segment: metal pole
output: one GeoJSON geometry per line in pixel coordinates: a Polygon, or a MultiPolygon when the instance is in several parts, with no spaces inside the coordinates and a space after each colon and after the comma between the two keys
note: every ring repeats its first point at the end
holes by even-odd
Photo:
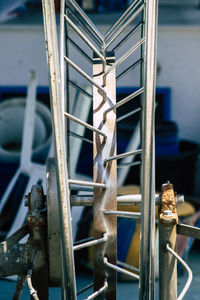
{"type": "Polygon", "coordinates": [[[58,53],[57,35],[55,15],[54,1],[48,0],[43,0],[43,10],[45,35],[48,53],[47,53],[50,77],[51,104],[54,133],[54,146],[56,162],[56,166],[58,186],[59,209],[61,230],[62,248],[62,257],[63,273],[65,284],[65,289],[68,291],[64,293],[66,296],[66,300],[68,295],[69,299],[76,299],[76,286],[74,266],[73,243],[72,236],[71,219],[70,204],[66,160],[65,137],[64,122],[61,108],[62,108],[60,84],[60,75],[58,53]]]}
{"type": "Polygon", "coordinates": [[[162,186],[162,198],[161,207],[159,215],[160,216],[159,221],[159,299],[164,300],[177,300],[177,261],[175,257],[167,250],[167,245],[169,244],[171,249],[175,251],[176,245],[176,225],[178,221],[178,218],[176,210],[176,204],[175,197],[172,184],[166,184],[162,186]]]}
{"type": "Polygon", "coordinates": [[[155,221],[155,192],[154,179],[155,173],[154,158],[154,116],[155,88],[156,66],[156,52],[157,4],[157,0],[153,0],[151,1],[146,1],[145,28],[145,33],[146,41],[144,51],[144,69],[142,74],[145,88],[143,100],[143,107],[142,130],[143,134],[142,139],[142,147],[143,151],[142,156],[142,182],[141,186],[142,200],[141,211],[142,215],[141,222],[141,232],[140,255],[140,277],[139,288],[140,286],[139,299],[141,300],[154,299],[154,275],[152,271],[154,263],[154,243],[155,221]]]}

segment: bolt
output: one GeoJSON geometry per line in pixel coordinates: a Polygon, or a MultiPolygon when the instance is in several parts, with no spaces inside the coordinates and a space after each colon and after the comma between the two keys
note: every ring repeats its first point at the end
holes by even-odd
{"type": "Polygon", "coordinates": [[[163,215],[165,216],[169,216],[167,217],[173,216],[173,214],[171,210],[164,210],[163,215]]]}
{"type": "Polygon", "coordinates": [[[176,201],[177,204],[179,204],[183,205],[184,203],[184,195],[178,195],[176,201]]]}

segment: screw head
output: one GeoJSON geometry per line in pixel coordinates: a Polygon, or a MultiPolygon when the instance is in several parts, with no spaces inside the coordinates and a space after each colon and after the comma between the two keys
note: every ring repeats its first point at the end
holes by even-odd
{"type": "Polygon", "coordinates": [[[164,210],[163,215],[166,216],[172,216],[173,214],[171,210],[164,210]]]}

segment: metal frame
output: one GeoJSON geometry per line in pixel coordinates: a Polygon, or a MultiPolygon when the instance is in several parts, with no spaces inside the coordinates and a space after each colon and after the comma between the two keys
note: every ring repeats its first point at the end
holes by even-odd
{"type": "MultiPolygon", "coordinates": [[[[163,185],[161,195],[155,195],[155,178],[154,113],[155,81],[157,0],[135,0],[108,32],[103,36],[80,8],[74,0],[61,1],[61,18],[60,63],[58,52],[57,34],[55,18],[54,1],[50,0],[43,0],[44,22],[50,78],[51,102],[54,135],[55,159],[47,159],[47,198],[41,186],[33,186],[31,191],[26,198],[25,206],[28,206],[27,224],[21,228],[0,244],[0,276],[7,276],[17,274],[18,278],[14,298],[19,300],[26,280],[28,285],[31,297],[36,300],[49,298],[48,291],[49,286],[58,284],[62,286],[62,300],[75,299],[83,292],[93,286],[95,291],[85,299],[116,299],[117,271],[139,281],[139,296],[141,300],[154,299],[154,251],[155,205],[159,206],[159,228],[160,236],[159,249],[160,267],[159,282],[160,300],[177,300],[177,261],[182,263],[188,273],[188,279],[178,299],[183,299],[192,281],[192,272],[188,266],[176,252],[176,233],[200,239],[200,229],[178,223],[176,203],[184,201],[182,196],[177,196],[169,182],[163,185]],[[141,95],[141,108],[136,111],[141,113],[141,149],[128,149],[129,151],[117,155],[116,142],[116,123],[122,119],[127,118],[137,110],[130,111],[121,118],[116,117],[117,108],[134,99],[137,95],[141,95]],[[140,265],[139,269],[117,260],[116,242],[117,238],[117,217],[137,219],[141,224],[140,255],[140,265]],[[137,155],[141,155],[141,194],[117,196],[117,162],[121,159],[137,155]],[[93,143],[93,181],[81,180],[73,177],[70,167],[71,162],[70,157],[71,146],[69,142],[69,135],[93,143]],[[131,53],[140,48],[141,58],[121,73],[127,72],[140,62],[140,88],[134,93],[116,103],[116,69],[131,53]],[[94,52],[93,63],[93,77],[91,77],[70,59],[68,51],[69,33],[66,24],[70,25],[94,52]],[[77,292],[74,258],[74,251],[94,246],[94,282],[77,292]],[[93,206],[93,224],[94,238],[89,237],[73,243],[71,217],[71,206],[93,206]],[[71,110],[69,88],[70,83],[86,96],[93,99],[93,126],[73,115],[71,110]],[[111,44],[119,37],[121,32],[143,11],[142,21],[118,43],[115,49],[121,46],[123,42],[141,28],[140,40],[115,62],[115,53],[107,51],[111,44]],[[93,96],[70,80],[69,64],[93,85],[93,96]],[[71,121],[93,132],[93,142],[81,136],[79,131],[71,131],[71,121]],[[121,211],[117,209],[119,205],[130,206],[134,204],[140,206],[140,212],[121,211]],[[80,189],[91,193],[88,195],[75,195],[70,191],[80,189]],[[69,14],[83,28],[83,33],[70,18],[69,14]],[[28,233],[29,237],[26,243],[18,243],[28,233]],[[84,30],[89,35],[89,39],[83,34],[84,30]]],[[[137,162],[122,162],[121,167],[134,166],[137,162]]],[[[81,54],[88,59],[82,48],[76,45],[81,54]]],[[[30,94],[34,95],[34,87],[30,94]]],[[[30,144],[28,153],[30,157],[30,144]]]]}
{"type": "MultiPolygon", "coordinates": [[[[116,271],[126,272],[125,270],[116,266],[116,215],[141,219],[141,242],[140,269],[139,276],[136,276],[140,283],[140,299],[154,299],[154,273],[153,269],[154,251],[154,226],[155,222],[154,209],[155,203],[154,170],[154,109],[155,87],[157,0],[151,0],[147,1],[135,0],[104,36],[99,31],[74,0],[65,1],[61,0],[61,13],[60,64],[58,57],[58,46],[56,38],[56,28],[54,6],[52,0],[43,1],[43,9],[50,77],[52,116],[53,120],[56,164],[58,187],[58,196],[60,208],[63,272],[64,276],[63,285],[63,299],[77,299],[73,249],[78,249],[73,247],[70,206],[70,192],[72,185],[91,186],[94,192],[93,198],[94,216],[94,240],[78,247],[90,246],[95,243],[94,274],[94,293],[87,299],[93,299],[101,294],[108,299],[116,299],[116,271]],[[141,215],[127,213],[117,212],[117,160],[140,153],[142,157],[141,202],[141,215]],[[94,157],[94,183],[74,179],[69,177],[70,153],[69,139],[63,136],[67,129],[70,133],[70,119],[93,131],[94,157]],[[131,100],[140,93],[142,97],[142,132],[141,149],[136,149],[120,155],[116,155],[116,111],[118,107],[131,100]],[[70,82],[69,65],[78,72],[93,85],[93,125],[87,123],[72,115],[70,110],[69,87],[70,82]],[[132,94],[116,104],[116,80],[115,69],[137,49],[141,49],[142,55],[139,61],[133,64],[141,63],[141,87],[136,93],[132,94]],[[72,40],[68,39],[68,25],[72,28],[95,53],[93,60],[93,79],[68,57],[68,43],[72,40]],[[111,58],[108,49],[119,36],[136,18],[141,12],[146,18],[116,47],[118,48],[132,35],[141,28],[141,39],[115,62],[114,53],[111,58]],[[74,20],[82,27],[81,31],[73,20],[74,20]],[[63,119],[67,116],[67,122],[63,119]]],[[[76,47],[83,54],[81,47],[76,47]]]]}

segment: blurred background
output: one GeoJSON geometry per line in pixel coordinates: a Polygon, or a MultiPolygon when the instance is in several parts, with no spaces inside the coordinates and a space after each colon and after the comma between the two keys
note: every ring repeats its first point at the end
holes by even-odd
{"type": "MultiPolygon", "coordinates": [[[[157,189],[165,180],[171,180],[174,184],[177,192],[200,197],[200,167],[199,152],[200,136],[199,131],[200,121],[199,117],[200,109],[200,84],[199,80],[200,60],[199,50],[200,46],[200,0],[159,0],[158,48],[157,53],[157,123],[156,127],[157,139],[157,189]]],[[[37,99],[45,105],[49,106],[48,73],[47,68],[44,37],[41,1],[37,0],[24,1],[20,0],[1,1],[0,6],[0,103],[7,99],[25,97],[27,90],[28,74],[31,69],[37,73],[38,82],[37,93],[37,99]]],[[[84,0],[77,1],[88,14],[95,24],[105,33],[122,12],[132,1],[126,0],[105,1],[101,0],[84,0]]],[[[118,82],[117,88],[118,98],[128,94],[132,89],[137,88],[139,80],[133,73],[123,77],[118,82]]],[[[71,54],[72,60],[87,67],[87,62],[82,62],[73,50],[71,54]]],[[[84,79],[72,71],[72,78],[81,85],[85,84],[84,79]]],[[[127,134],[130,129],[125,123],[124,138],[127,134]]],[[[59,1],[55,1],[56,10],[59,11],[59,1]]],[[[1,182],[0,195],[4,187],[1,182]]],[[[125,46],[130,47],[131,40],[125,46]]],[[[123,70],[117,69],[119,73],[123,70]]],[[[134,58],[130,56],[130,60],[134,58]]]]}
{"type": "MultiPolygon", "coordinates": [[[[12,220],[16,217],[17,210],[25,190],[30,191],[31,183],[27,186],[28,179],[32,178],[32,184],[39,183],[45,184],[45,162],[51,150],[52,137],[49,92],[49,82],[46,55],[41,0],[0,0],[0,240],[4,239],[9,228],[11,234],[18,227],[16,222],[12,224],[12,220]],[[25,105],[30,86],[29,75],[30,70],[33,70],[37,78],[37,85],[35,82],[35,98],[37,102],[35,110],[35,120],[31,158],[35,165],[36,171],[40,168],[43,175],[36,177],[32,169],[26,172],[26,176],[18,174],[18,179],[12,187],[13,191],[10,196],[2,198],[19,166],[23,160],[22,153],[24,117],[26,110],[25,105]]],[[[158,192],[162,184],[168,181],[172,182],[177,193],[183,194],[194,204],[195,210],[199,210],[200,200],[200,88],[200,0],[159,0],[157,63],[156,113],[156,188],[158,192]]],[[[106,32],[122,13],[132,2],[131,0],[83,0],[77,2],[86,12],[101,32],[106,32]]],[[[122,99],[137,89],[140,81],[139,72],[132,70],[126,75],[126,67],[135,61],[138,55],[137,50],[117,70],[117,100],[122,99]]],[[[92,176],[92,152],[82,145],[80,153],[74,154],[76,173],[85,176],[92,176]]],[[[131,122],[121,122],[118,129],[118,153],[124,152],[130,135],[137,130],[137,121],[134,116],[131,122]]],[[[121,178],[119,185],[138,184],[140,176],[139,167],[135,166],[134,171],[131,167],[121,178]]],[[[87,69],[87,73],[92,77],[92,69],[88,62],[83,59],[71,45],[69,49],[71,59],[83,69],[87,69]]],[[[90,91],[87,81],[70,68],[71,81],[90,91]]],[[[116,54],[116,59],[136,42],[130,38],[116,54]]],[[[75,33],[71,32],[72,37],[76,40],[87,53],[85,47],[75,33]]],[[[57,22],[59,26],[59,1],[55,1],[55,8],[57,12],[57,22]]],[[[138,98],[134,105],[139,107],[140,99],[138,98]]],[[[73,217],[77,221],[80,217],[80,213],[73,217]]],[[[87,111],[91,109],[88,104],[87,111]]],[[[118,112],[123,115],[124,111],[118,112]]],[[[132,29],[135,24],[131,24],[132,29]]]]}

